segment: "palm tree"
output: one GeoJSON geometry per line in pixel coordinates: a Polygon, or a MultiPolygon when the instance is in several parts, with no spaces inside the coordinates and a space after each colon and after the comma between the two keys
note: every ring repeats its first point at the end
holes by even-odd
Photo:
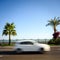
{"type": "Polygon", "coordinates": [[[11,23],[6,23],[6,24],[3,31],[2,35],[9,35],[9,46],[11,43],[11,35],[15,36],[16,35],[17,35],[15,28],[14,30],[15,26],[14,23],[9,24],[11,23]]]}
{"type": "Polygon", "coordinates": [[[56,27],[57,26],[60,24],[60,18],[58,17],[56,18],[55,16],[54,19],[49,20],[47,25],[46,26],[50,25],[51,26],[53,27],[54,31],[55,34],[57,30],[56,27]]]}

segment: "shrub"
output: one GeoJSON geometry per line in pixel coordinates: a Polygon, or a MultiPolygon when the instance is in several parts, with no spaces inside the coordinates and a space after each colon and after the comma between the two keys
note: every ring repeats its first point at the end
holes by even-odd
{"type": "Polygon", "coordinates": [[[55,44],[54,40],[52,39],[48,41],[48,44],[55,44]]]}
{"type": "Polygon", "coordinates": [[[60,39],[59,37],[56,41],[55,39],[55,44],[58,45],[60,45],[60,39]]]}
{"type": "Polygon", "coordinates": [[[48,44],[60,45],[60,38],[56,38],[58,39],[52,39],[48,41],[48,44]]]}

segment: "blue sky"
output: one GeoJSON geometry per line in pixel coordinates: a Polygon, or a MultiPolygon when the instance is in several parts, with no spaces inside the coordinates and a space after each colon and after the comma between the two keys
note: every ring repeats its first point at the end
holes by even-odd
{"type": "MultiPolygon", "coordinates": [[[[48,23],[48,19],[49,20],[52,18],[56,17],[60,17],[60,0],[0,0],[0,39],[8,39],[8,36],[2,36],[2,32],[4,28],[4,26],[7,22],[12,23],[13,21],[16,27],[17,36],[13,37],[12,35],[12,39],[48,39],[52,38],[53,31],[52,27],[48,26],[47,28],[46,25],[48,23]]],[[[59,29],[60,26],[57,26],[57,30],[60,31],[60,27],[59,29]]]]}

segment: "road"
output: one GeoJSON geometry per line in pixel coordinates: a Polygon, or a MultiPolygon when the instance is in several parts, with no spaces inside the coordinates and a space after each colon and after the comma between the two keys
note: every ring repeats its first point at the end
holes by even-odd
{"type": "Polygon", "coordinates": [[[44,54],[40,54],[36,52],[32,53],[26,53],[18,54],[12,51],[12,49],[8,48],[4,49],[6,48],[0,48],[0,60],[60,60],[60,47],[51,47],[51,51],[44,54]]]}

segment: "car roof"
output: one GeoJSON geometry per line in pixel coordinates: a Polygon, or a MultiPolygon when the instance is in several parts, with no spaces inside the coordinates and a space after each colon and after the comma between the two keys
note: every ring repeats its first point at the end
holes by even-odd
{"type": "Polygon", "coordinates": [[[27,42],[25,41],[33,42],[37,42],[34,40],[19,40],[21,41],[16,41],[17,43],[20,42],[27,42]]]}

